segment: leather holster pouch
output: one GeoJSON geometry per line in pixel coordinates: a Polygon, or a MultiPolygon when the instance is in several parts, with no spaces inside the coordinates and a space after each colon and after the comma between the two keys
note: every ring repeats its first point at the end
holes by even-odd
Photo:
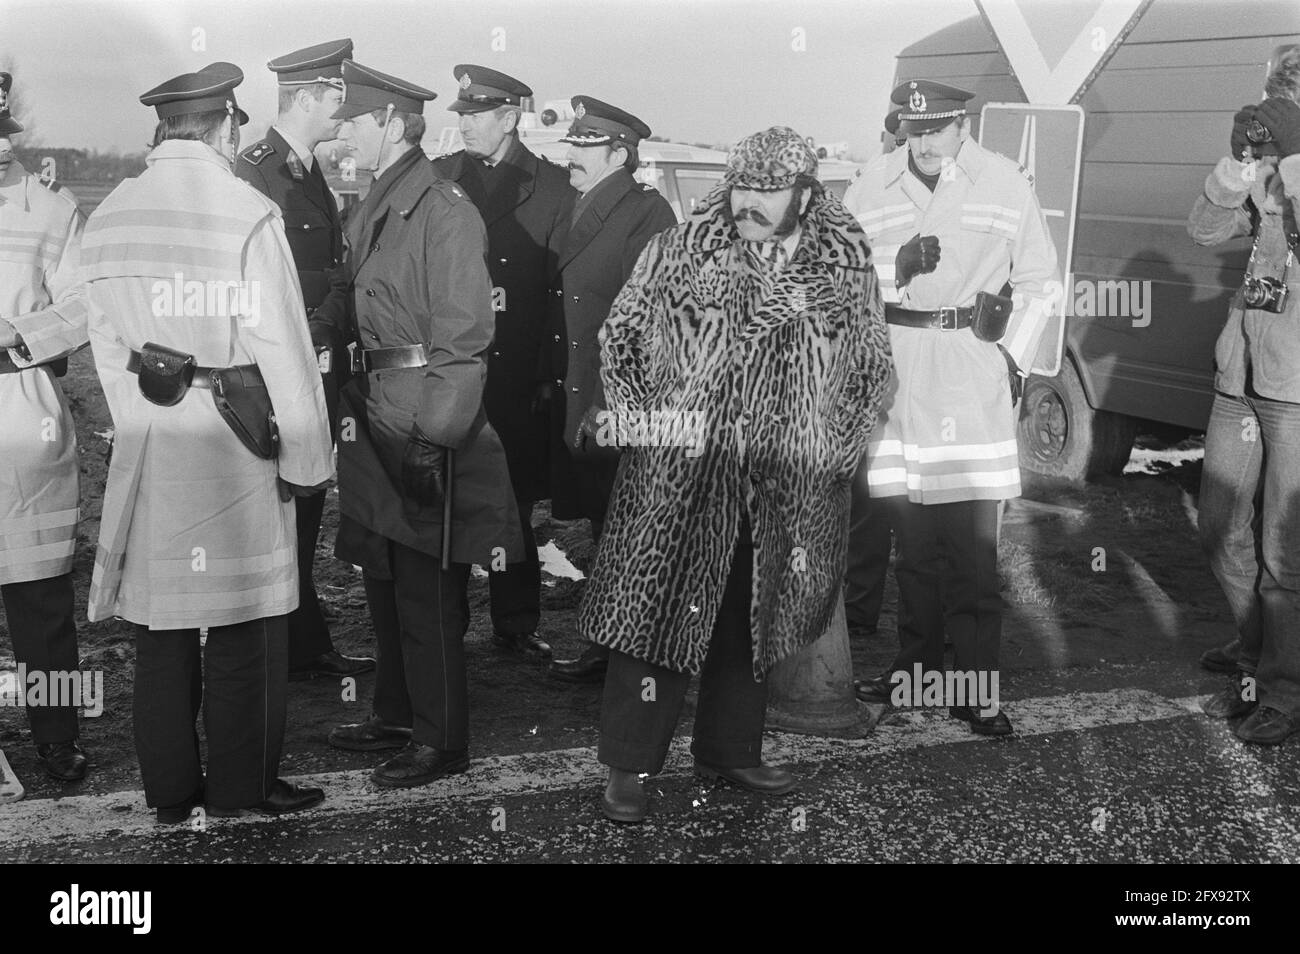
{"type": "Polygon", "coordinates": [[[145,343],[140,350],[140,363],[138,373],[138,387],[143,396],[152,403],[161,406],[174,406],[184,398],[192,380],[196,363],[194,356],[153,343],[145,343]]]}
{"type": "Polygon", "coordinates": [[[240,441],[257,457],[270,460],[277,456],[279,447],[279,433],[268,390],[255,366],[215,369],[210,372],[212,393],[217,410],[240,441]]]}
{"type": "Polygon", "coordinates": [[[972,314],[971,328],[976,338],[988,342],[997,342],[1004,336],[1013,307],[1012,298],[981,291],[977,294],[972,314]]]}

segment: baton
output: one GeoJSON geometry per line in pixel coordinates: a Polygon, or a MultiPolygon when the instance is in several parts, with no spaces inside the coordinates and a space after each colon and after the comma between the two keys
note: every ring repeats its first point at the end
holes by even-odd
{"type": "Polygon", "coordinates": [[[446,457],[444,487],[443,518],[442,546],[441,555],[441,568],[444,572],[449,571],[451,563],[452,523],[455,464],[455,451],[449,447],[445,451],[446,457]]]}

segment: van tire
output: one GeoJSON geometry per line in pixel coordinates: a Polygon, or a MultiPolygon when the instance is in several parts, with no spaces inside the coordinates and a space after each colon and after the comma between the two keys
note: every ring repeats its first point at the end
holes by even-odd
{"type": "Polygon", "coordinates": [[[1035,478],[1074,483],[1079,483],[1093,477],[1121,474],[1129,458],[1137,429],[1137,420],[1126,415],[1094,410],[1089,403],[1073,360],[1067,357],[1056,377],[1029,376],[1019,410],[1018,433],[1019,456],[1022,475],[1031,484],[1035,478]]]}

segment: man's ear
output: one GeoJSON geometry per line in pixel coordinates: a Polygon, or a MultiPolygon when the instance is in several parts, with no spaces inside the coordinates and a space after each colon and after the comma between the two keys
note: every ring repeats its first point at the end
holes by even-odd
{"type": "Polygon", "coordinates": [[[305,112],[310,112],[313,100],[312,95],[308,87],[302,86],[297,89],[294,94],[293,101],[297,107],[305,112]]]}
{"type": "Polygon", "coordinates": [[[388,143],[395,144],[402,142],[405,135],[405,123],[403,119],[397,115],[393,115],[390,119],[387,126],[385,138],[388,143]]]}

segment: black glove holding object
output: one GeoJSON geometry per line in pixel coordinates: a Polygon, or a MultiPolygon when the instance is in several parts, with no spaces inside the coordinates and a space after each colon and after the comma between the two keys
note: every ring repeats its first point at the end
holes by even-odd
{"type": "Polygon", "coordinates": [[[1246,105],[1234,115],[1234,120],[1230,140],[1230,156],[1239,161],[1249,158],[1252,145],[1246,135],[1246,130],[1250,123],[1255,117],[1256,105],[1246,105]]]}
{"type": "Polygon", "coordinates": [[[1277,146],[1280,159],[1300,152],[1300,105],[1287,98],[1276,97],[1268,99],[1256,108],[1254,118],[1269,130],[1277,146]]]}
{"type": "Polygon", "coordinates": [[[432,441],[416,425],[409,436],[402,460],[402,483],[405,494],[418,503],[431,506],[442,504],[445,492],[446,460],[447,448],[432,441]]]}
{"type": "Polygon", "coordinates": [[[919,233],[901,247],[896,257],[896,282],[899,287],[907,284],[916,274],[927,274],[934,271],[940,260],[940,248],[937,236],[921,236],[919,233]]]}

